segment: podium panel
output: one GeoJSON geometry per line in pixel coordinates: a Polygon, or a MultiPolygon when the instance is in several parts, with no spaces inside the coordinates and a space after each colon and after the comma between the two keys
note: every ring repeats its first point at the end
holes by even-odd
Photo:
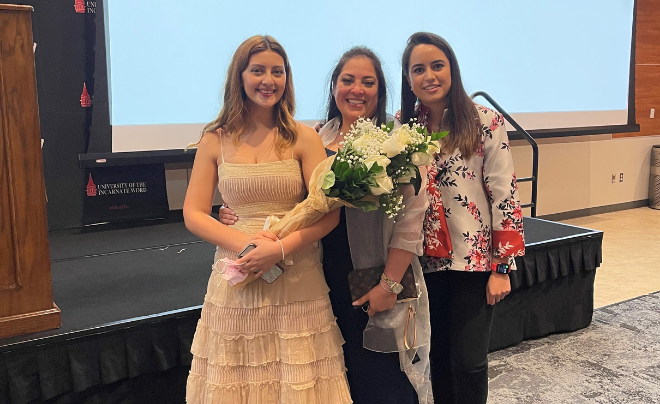
{"type": "Polygon", "coordinates": [[[53,302],[47,228],[45,189],[42,161],[31,21],[32,6],[0,5],[0,330],[0,338],[56,328],[61,324],[60,310],[53,302]]]}

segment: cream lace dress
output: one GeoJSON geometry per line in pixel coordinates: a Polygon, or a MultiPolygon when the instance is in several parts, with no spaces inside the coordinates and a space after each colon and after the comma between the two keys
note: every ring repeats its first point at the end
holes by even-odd
{"type": "MultiPolygon", "coordinates": [[[[235,252],[218,247],[201,314],[192,345],[193,361],[187,384],[186,401],[190,404],[261,404],[280,403],[291,404],[352,403],[345,373],[342,346],[344,342],[333,315],[321,264],[318,243],[314,243],[288,256],[284,273],[271,285],[260,279],[249,284],[242,290],[234,290],[222,277],[222,258],[238,259],[235,252]]],[[[260,232],[268,215],[282,216],[305,198],[306,190],[298,160],[283,160],[274,162],[254,164],[232,164],[224,162],[218,166],[218,186],[224,200],[236,213],[240,220],[234,225],[237,230],[250,234],[260,232]]]]}

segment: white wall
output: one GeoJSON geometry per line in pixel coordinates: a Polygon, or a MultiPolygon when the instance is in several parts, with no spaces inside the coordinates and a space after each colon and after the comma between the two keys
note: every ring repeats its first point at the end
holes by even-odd
{"type": "MultiPolygon", "coordinates": [[[[545,215],[648,199],[651,147],[656,144],[660,144],[660,136],[611,139],[611,135],[585,136],[586,137],[557,138],[539,141],[539,174],[537,215],[545,215]],[[619,182],[619,173],[624,173],[624,182],[619,182]],[[616,174],[616,182],[612,184],[612,174],[616,174]]],[[[532,158],[531,148],[523,141],[516,141],[511,144],[518,178],[531,176],[532,158]]],[[[531,198],[531,183],[520,184],[520,196],[523,203],[528,203],[531,198]]],[[[524,214],[529,214],[528,208],[524,214]]]]}
{"type": "MultiPolygon", "coordinates": [[[[660,136],[612,139],[611,135],[599,135],[539,140],[539,174],[537,215],[545,215],[648,199],[651,147],[660,143],[660,136]],[[624,173],[624,181],[619,183],[619,173],[624,173]],[[616,183],[611,182],[612,173],[616,175],[616,183]]],[[[182,209],[186,189],[191,169],[179,164],[166,165],[167,192],[170,209],[182,209]]],[[[531,175],[532,159],[531,147],[524,141],[512,141],[512,150],[517,175],[520,179],[531,175]]],[[[528,203],[531,198],[531,183],[520,183],[520,196],[523,203],[528,203]]],[[[216,193],[215,204],[221,204],[220,195],[216,193]]],[[[525,214],[529,216],[529,209],[525,209],[525,214]]]]}

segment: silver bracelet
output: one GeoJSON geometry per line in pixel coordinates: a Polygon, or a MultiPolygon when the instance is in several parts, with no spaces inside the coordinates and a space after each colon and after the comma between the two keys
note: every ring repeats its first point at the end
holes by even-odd
{"type": "Polygon", "coordinates": [[[389,289],[390,288],[383,285],[383,281],[381,280],[379,283],[383,289],[389,293],[395,294],[394,293],[394,292],[389,289]]]}

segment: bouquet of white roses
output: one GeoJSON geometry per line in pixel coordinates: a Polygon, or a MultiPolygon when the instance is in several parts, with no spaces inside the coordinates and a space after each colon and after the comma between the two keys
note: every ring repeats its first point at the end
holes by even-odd
{"type": "Polygon", "coordinates": [[[381,147],[382,154],[389,159],[389,163],[386,167],[386,173],[392,180],[395,189],[392,193],[381,199],[381,204],[391,218],[395,216],[402,207],[402,197],[398,192],[398,185],[413,184],[417,196],[422,183],[419,167],[426,166],[432,162],[435,153],[439,152],[439,140],[448,135],[449,132],[428,133],[427,129],[413,121],[394,129],[394,123],[391,122],[383,128],[390,134],[381,147]]]}
{"type": "Polygon", "coordinates": [[[439,139],[449,134],[446,132],[429,134],[427,130],[415,122],[394,129],[394,122],[378,127],[369,120],[360,119],[346,136],[331,168],[326,174],[321,188],[327,196],[341,198],[366,211],[383,208],[391,219],[403,208],[403,198],[398,189],[398,185],[411,184],[415,187],[415,195],[419,192],[422,181],[419,167],[427,165],[433,160],[433,155],[439,151],[439,139]]]}
{"type": "Polygon", "coordinates": [[[394,123],[378,126],[368,119],[360,118],[346,135],[337,154],[326,159],[317,166],[311,177],[308,197],[281,219],[273,216],[269,217],[264,228],[280,237],[284,237],[294,231],[311,225],[328,212],[342,206],[355,207],[367,211],[383,209],[390,218],[394,217],[403,206],[403,197],[398,190],[398,184],[412,184],[418,194],[422,182],[419,167],[432,162],[434,152],[439,151],[439,140],[449,132],[429,134],[426,129],[415,123],[394,129],[394,123]]]}
{"type": "Polygon", "coordinates": [[[382,154],[382,145],[389,137],[385,126],[379,128],[369,120],[359,119],[351,128],[350,132],[345,135],[344,139],[340,144],[341,148],[337,153],[330,169],[324,173],[321,188],[326,196],[343,200],[366,211],[376,210],[378,206],[379,196],[390,194],[395,186],[392,179],[385,170],[390,161],[387,157],[382,154]]]}

